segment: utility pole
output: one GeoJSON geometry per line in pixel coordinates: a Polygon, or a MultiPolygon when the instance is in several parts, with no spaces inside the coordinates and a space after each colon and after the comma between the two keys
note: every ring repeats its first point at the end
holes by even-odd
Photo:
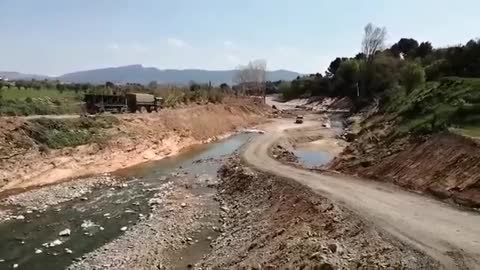
{"type": "Polygon", "coordinates": [[[360,97],[360,91],[358,81],[356,84],[357,93],[357,97],[360,97]]]}

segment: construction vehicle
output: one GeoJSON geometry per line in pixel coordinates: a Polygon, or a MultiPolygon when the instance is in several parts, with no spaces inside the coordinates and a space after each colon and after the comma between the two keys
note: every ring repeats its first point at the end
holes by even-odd
{"type": "Polygon", "coordinates": [[[163,103],[163,99],[150,94],[138,93],[129,93],[121,95],[108,95],[86,94],[84,98],[86,112],[92,114],[107,112],[123,113],[128,112],[132,113],[139,112],[147,112],[158,111],[161,107],[163,103]]]}
{"type": "Polygon", "coordinates": [[[304,120],[303,119],[303,115],[297,115],[295,122],[297,124],[302,124],[304,120]]]}

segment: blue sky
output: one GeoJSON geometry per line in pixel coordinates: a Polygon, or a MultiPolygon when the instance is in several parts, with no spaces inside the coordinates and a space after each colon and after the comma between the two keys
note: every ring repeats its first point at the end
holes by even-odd
{"type": "Polygon", "coordinates": [[[0,0],[0,70],[18,71],[28,73],[58,75],[68,72],[95,68],[133,64],[163,68],[231,69],[252,59],[267,59],[269,69],[288,69],[304,73],[323,72],[333,58],[337,56],[353,56],[359,51],[363,27],[370,22],[388,29],[388,44],[392,44],[402,37],[412,37],[420,41],[427,40],[432,42],[435,47],[464,43],[470,39],[480,37],[480,0],[405,0],[401,1],[377,0],[211,0],[0,0]]]}

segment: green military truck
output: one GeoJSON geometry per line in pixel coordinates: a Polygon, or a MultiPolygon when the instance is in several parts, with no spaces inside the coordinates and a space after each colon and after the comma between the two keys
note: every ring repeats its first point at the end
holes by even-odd
{"type": "Polygon", "coordinates": [[[90,114],[94,114],[106,112],[110,112],[123,113],[128,112],[132,113],[139,112],[147,112],[158,111],[162,106],[164,100],[151,94],[137,93],[128,93],[123,95],[108,95],[86,94],[84,98],[86,112],[90,114]]]}

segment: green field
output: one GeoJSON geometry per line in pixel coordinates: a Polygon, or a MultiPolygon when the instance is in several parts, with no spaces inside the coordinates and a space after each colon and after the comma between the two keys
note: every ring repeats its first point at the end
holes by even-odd
{"type": "Polygon", "coordinates": [[[9,87],[11,88],[4,87],[2,90],[2,95],[3,99],[8,100],[24,100],[27,98],[35,99],[36,98],[49,98],[53,100],[75,100],[79,101],[83,98],[83,94],[79,93],[78,94],[73,91],[65,91],[62,93],[57,90],[58,89],[52,88],[48,89],[44,88],[38,90],[31,88],[23,89],[19,89],[15,87],[9,87]]]}
{"type": "Polygon", "coordinates": [[[19,89],[15,87],[4,87],[1,92],[0,107],[0,115],[15,116],[41,115],[52,114],[66,114],[81,113],[81,101],[83,98],[83,93],[76,93],[73,91],[67,91],[61,92],[54,88],[43,88],[39,89],[29,88],[25,89],[23,88],[19,89]]]}

